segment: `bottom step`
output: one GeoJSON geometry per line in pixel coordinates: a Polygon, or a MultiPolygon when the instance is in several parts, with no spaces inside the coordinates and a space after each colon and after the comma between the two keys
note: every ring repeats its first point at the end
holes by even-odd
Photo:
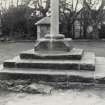
{"type": "Polygon", "coordinates": [[[66,70],[62,71],[58,70],[54,70],[38,69],[37,70],[33,69],[14,69],[8,68],[10,69],[4,68],[1,66],[0,74],[0,78],[3,79],[26,79],[24,78],[35,79],[36,81],[40,81],[53,82],[68,82],[66,81],[73,82],[81,82],[88,83],[93,82],[93,80],[94,72],[92,71],[80,71],[70,70],[72,71],[66,70]]]}

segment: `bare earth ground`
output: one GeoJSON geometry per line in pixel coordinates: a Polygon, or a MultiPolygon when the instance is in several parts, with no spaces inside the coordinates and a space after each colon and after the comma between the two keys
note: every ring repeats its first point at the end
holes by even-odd
{"type": "MultiPolygon", "coordinates": [[[[35,94],[17,93],[11,92],[0,90],[0,105],[105,105],[105,89],[92,88],[90,89],[79,89],[61,90],[56,90],[52,91],[52,94],[48,95],[35,94]]],[[[4,60],[9,59],[19,54],[19,52],[30,49],[34,47],[34,43],[0,43],[0,62],[1,64],[4,60]]],[[[82,41],[77,41],[72,43],[75,47],[83,48],[87,51],[91,51],[96,53],[97,56],[104,56],[105,58],[105,42],[103,41],[93,41],[95,42],[90,41],[86,41],[80,42],[82,41]]]]}

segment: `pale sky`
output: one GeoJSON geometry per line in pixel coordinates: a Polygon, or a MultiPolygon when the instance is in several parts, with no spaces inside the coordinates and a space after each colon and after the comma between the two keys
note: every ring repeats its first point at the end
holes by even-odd
{"type": "MultiPolygon", "coordinates": [[[[7,9],[10,3],[10,1],[13,1],[13,4],[16,5],[17,0],[4,0],[0,0],[0,4],[3,3],[2,4],[4,8],[6,7],[7,9]]],[[[80,3],[78,5],[78,10],[82,8],[82,4],[80,3]]],[[[74,8],[76,4],[76,2],[78,0],[73,0],[73,2],[74,8]]],[[[99,6],[99,4],[95,7],[93,8],[98,8],[99,6]]],[[[72,0],[68,0],[68,2],[72,1],[72,0]]],[[[17,1],[21,2],[21,0],[19,0],[17,1]]],[[[82,0],[80,0],[78,1],[80,2],[82,0]]],[[[1,8],[1,4],[0,6],[0,10],[1,8]]],[[[92,0],[94,1],[96,0],[92,0]]],[[[100,1],[101,1],[102,0],[100,0],[100,1]]]]}

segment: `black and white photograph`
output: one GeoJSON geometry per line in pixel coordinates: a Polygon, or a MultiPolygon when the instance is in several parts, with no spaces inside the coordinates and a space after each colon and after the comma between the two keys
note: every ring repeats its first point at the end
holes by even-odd
{"type": "Polygon", "coordinates": [[[0,0],[0,105],[105,105],[105,0],[0,0]]]}

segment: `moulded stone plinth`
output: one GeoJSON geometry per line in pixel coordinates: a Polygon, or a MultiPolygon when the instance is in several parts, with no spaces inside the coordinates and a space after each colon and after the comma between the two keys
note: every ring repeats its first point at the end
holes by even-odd
{"type": "Polygon", "coordinates": [[[43,38],[45,39],[38,40],[38,41],[35,45],[34,50],[35,48],[35,52],[42,52],[42,53],[46,52],[44,53],[49,52],[53,53],[56,52],[54,53],[59,52],[60,53],[65,52],[69,52],[72,48],[73,47],[69,46],[68,41],[71,41],[67,39],[53,39],[53,40],[49,38],[43,38]]]}
{"type": "Polygon", "coordinates": [[[44,36],[46,37],[44,38],[52,40],[57,39],[57,40],[60,39],[64,39],[65,37],[63,34],[53,35],[48,34],[44,36]]]}

